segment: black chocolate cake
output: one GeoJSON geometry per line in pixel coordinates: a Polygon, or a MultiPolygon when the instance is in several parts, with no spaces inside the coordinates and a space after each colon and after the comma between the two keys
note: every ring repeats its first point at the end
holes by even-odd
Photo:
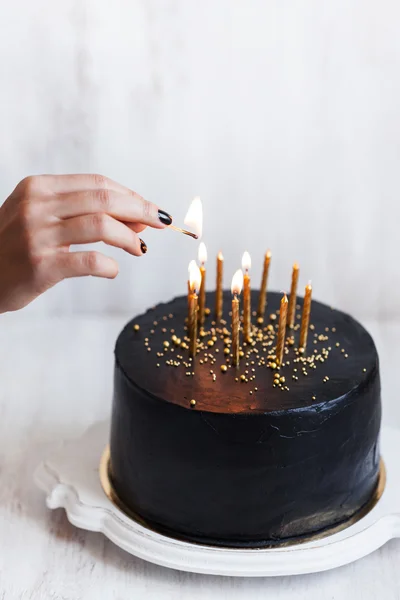
{"type": "MultiPolygon", "coordinates": [[[[376,348],[369,333],[354,318],[313,300],[307,350],[303,355],[298,349],[299,313],[294,330],[288,330],[283,365],[278,369],[274,355],[280,294],[269,293],[265,323],[253,327],[253,342],[242,346],[240,368],[231,367],[230,354],[230,293],[224,292],[224,320],[216,326],[209,315],[199,338],[199,349],[194,361],[189,360],[185,324],[187,297],[179,297],[168,303],[159,305],[126,325],[116,344],[115,384],[110,445],[110,476],[115,492],[127,508],[156,530],[175,537],[211,545],[259,547],[299,539],[323,532],[348,521],[368,504],[376,488],[380,470],[379,436],[381,413],[379,366],[376,348]]],[[[215,295],[209,292],[206,304],[213,306],[215,295]]],[[[252,291],[254,305],[258,294],[252,291]]],[[[303,300],[298,299],[298,314],[303,300]]]]}

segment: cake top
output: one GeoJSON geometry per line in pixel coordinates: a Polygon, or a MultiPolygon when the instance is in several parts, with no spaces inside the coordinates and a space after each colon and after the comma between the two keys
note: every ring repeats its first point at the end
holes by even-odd
{"type": "MultiPolygon", "coordinates": [[[[313,300],[307,349],[302,355],[298,348],[298,344],[302,299],[298,298],[295,328],[287,331],[284,361],[280,368],[274,360],[281,295],[273,292],[268,293],[265,323],[253,325],[252,344],[241,344],[241,357],[239,368],[231,367],[230,344],[230,322],[231,294],[224,291],[224,311],[222,321],[216,325],[211,315],[207,316],[196,357],[193,361],[189,358],[185,319],[187,315],[187,297],[179,297],[165,304],[160,304],[128,323],[118,338],[115,351],[117,364],[133,385],[160,399],[190,409],[226,414],[261,413],[304,408],[315,405],[316,410],[322,410],[325,403],[339,398],[368,383],[378,366],[378,359],[373,340],[367,331],[351,316],[313,300]]],[[[214,306],[215,293],[207,293],[207,306],[214,306]]],[[[256,305],[258,292],[252,290],[252,306],[256,305]]]]}

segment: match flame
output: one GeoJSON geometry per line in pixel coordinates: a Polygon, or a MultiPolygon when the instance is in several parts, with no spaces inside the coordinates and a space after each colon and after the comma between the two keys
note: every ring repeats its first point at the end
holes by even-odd
{"type": "Polygon", "coordinates": [[[201,264],[204,264],[207,260],[207,250],[205,245],[204,242],[201,242],[199,246],[198,255],[198,259],[201,264]]]}
{"type": "Polygon", "coordinates": [[[202,236],[203,222],[203,214],[202,203],[200,197],[195,197],[189,207],[188,211],[184,220],[185,225],[196,234],[200,240],[202,236]]]}
{"type": "Polygon", "coordinates": [[[224,258],[222,253],[221,250],[218,254],[218,260],[224,260],[224,258]]]}
{"type": "Polygon", "coordinates": [[[249,252],[245,251],[242,258],[242,266],[243,270],[248,271],[251,267],[251,258],[249,252]]]}
{"type": "Polygon", "coordinates": [[[201,282],[201,273],[199,268],[195,261],[191,261],[189,265],[189,276],[190,288],[192,292],[196,292],[199,290],[201,282]]]}
{"type": "Polygon", "coordinates": [[[243,284],[243,273],[241,269],[240,269],[235,272],[235,273],[232,279],[232,283],[231,288],[232,294],[240,294],[242,290],[243,284]]]}

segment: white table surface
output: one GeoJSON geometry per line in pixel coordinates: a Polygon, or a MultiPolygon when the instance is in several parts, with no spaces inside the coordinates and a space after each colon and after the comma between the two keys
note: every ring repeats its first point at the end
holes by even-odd
{"type": "MultiPolygon", "coordinates": [[[[81,531],[69,524],[63,510],[51,511],[45,507],[43,494],[35,488],[31,477],[34,468],[60,438],[71,438],[81,434],[91,423],[109,416],[111,402],[114,341],[126,318],[122,316],[87,316],[34,318],[23,313],[0,316],[0,600],[121,600],[126,598],[141,600],[266,599],[329,600],[363,599],[400,600],[400,540],[392,541],[369,557],[337,570],[313,575],[268,579],[223,578],[195,575],[169,570],[146,563],[123,552],[100,534],[81,531]]],[[[387,322],[364,323],[374,336],[380,353],[383,385],[384,422],[400,428],[400,400],[397,393],[400,358],[400,323],[387,322]]]]}

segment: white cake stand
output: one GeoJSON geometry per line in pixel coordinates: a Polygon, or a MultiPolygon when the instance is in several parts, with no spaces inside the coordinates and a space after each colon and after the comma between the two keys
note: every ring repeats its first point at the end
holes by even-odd
{"type": "Polygon", "coordinates": [[[267,549],[227,549],[193,544],[161,535],[127,516],[107,497],[102,488],[99,476],[99,462],[108,441],[109,422],[94,424],[80,439],[65,443],[36,469],[35,478],[37,485],[47,493],[47,506],[52,509],[64,507],[71,523],[83,529],[101,532],[113,542],[126,551],[147,561],[170,568],[197,573],[228,576],[245,576],[250,577],[291,575],[318,572],[347,564],[369,554],[393,538],[400,537],[400,467],[398,457],[400,445],[400,432],[391,428],[384,428],[382,432],[382,453],[387,473],[386,487],[378,502],[369,512],[354,524],[339,532],[320,539],[286,547],[267,549]]]}

